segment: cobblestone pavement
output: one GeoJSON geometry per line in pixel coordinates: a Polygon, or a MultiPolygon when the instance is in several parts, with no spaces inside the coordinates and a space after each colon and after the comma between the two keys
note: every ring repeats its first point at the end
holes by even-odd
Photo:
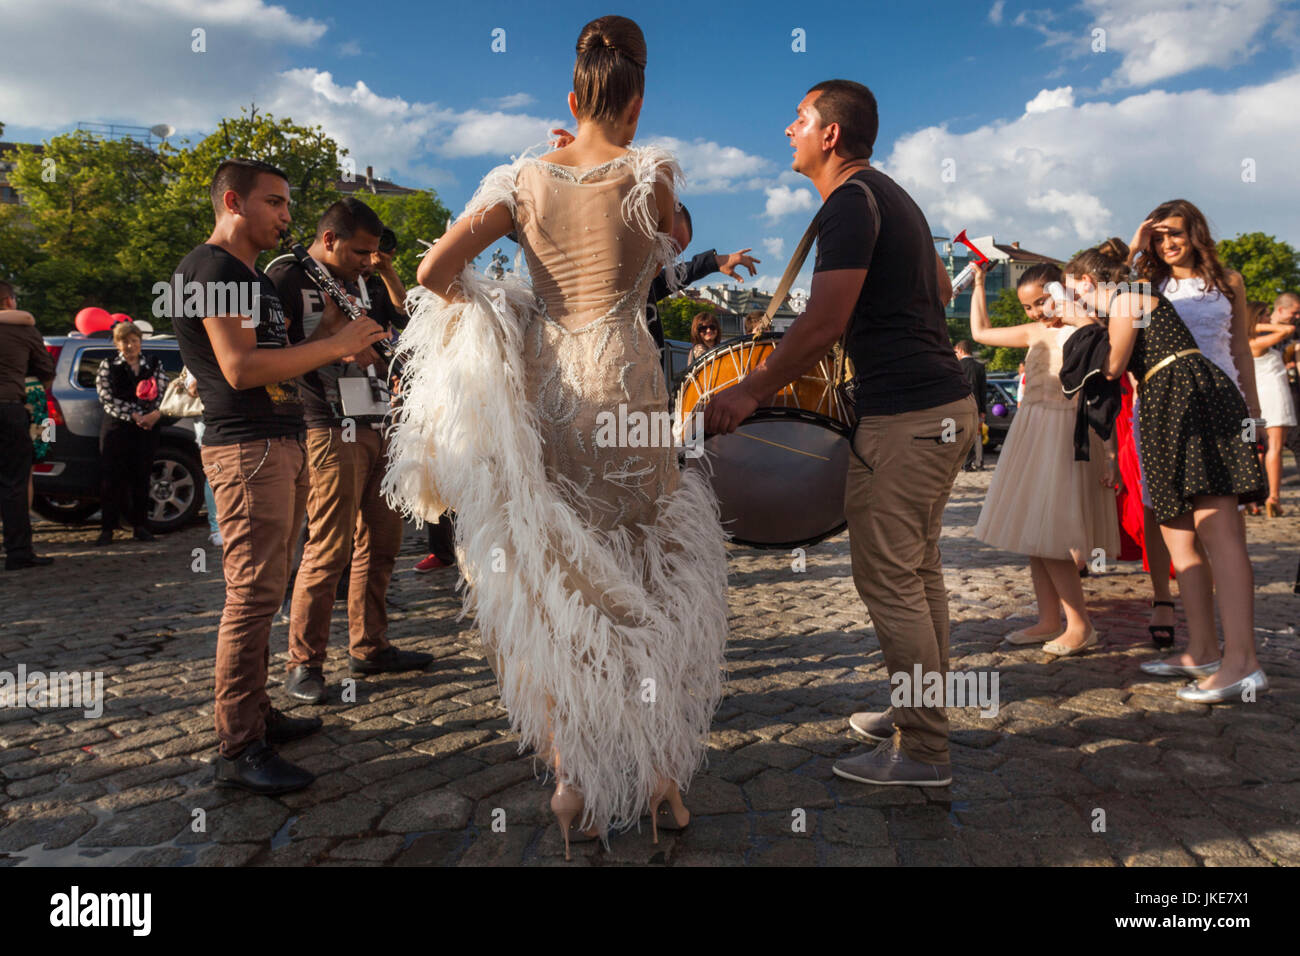
{"type": "MultiPolygon", "coordinates": [[[[851,582],[846,535],[808,550],[804,573],[794,573],[789,553],[731,549],[728,692],[713,725],[708,764],[686,796],[693,823],[652,846],[649,827],[574,847],[574,864],[868,864],[1286,865],[1300,863],[1300,659],[1296,647],[1297,518],[1248,520],[1258,588],[1259,655],[1274,687],[1255,704],[1214,708],[1177,701],[1175,681],[1143,679],[1137,663],[1155,656],[1145,636],[1147,585],[1138,565],[1122,564],[1085,582],[1104,644],[1083,657],[1052,662],[1037,648],[999,649],[1000,635],[1031,620],[1032,590],[1026,564],[970,538],[990,474],[961,474],[946,516],[944,550],[952,614],[952,666],[998,672],[1001,708],[991,719],[974,709],[952,709],[954,784],[943,789],[872,788],[832,776],[832,760],[859,747],[846,732],[852,710],[886,706],[889,692],[879,646],[851,582]]],[[[43,522],[37,526],[38,550],[58,558],[53,568],[0,575],[0,671],[102,670],[107,701],[98,719],[70,710],[0,709],[0,862],[11,864],[278,865],[563,864],[561,836],[545,806],[550,789],[516,748],[471,622],[458,620],[453,573],[414,574],[424,535],[410,527],[392,588],[393,636],[400,646],[436,655],[428,672],[379,676],[358,682],[355,704],[340,703],[337,690],[346,674],[344,617],[336,612],[327,676],[335,696],[329,705],[291,709],[324,717],[324,732],[284,747],[285,756],[320,775],[309,790],[277,799],[212,788],[212,657],[223,592],[218,556],[209,553],[206,573],[192,570],[207,529],[197,526],[151,543],[94,548],[92,527],[70,529],[43,522]]],[[[272,630],[273,681],[283,674],[286,626],[272,630]]],[[[273,686],[272,701],[288,711],[292,702],[273,686]]]]}

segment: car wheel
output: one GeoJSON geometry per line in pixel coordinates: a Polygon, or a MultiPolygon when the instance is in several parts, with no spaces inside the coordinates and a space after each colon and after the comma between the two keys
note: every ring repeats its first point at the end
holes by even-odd
{"type": "Polygon", "coordinates": [[[203,500],[203,473],[197,457],[190,451],[174,446],[163,446],[156,452],[150,478],[149,526],[152,531],[165,533],[185,527],[196,517],[203,500]]]}
{"type": "Polygon", "coordinates": [[[65,524],[82,524],[100,508],[98,500],[89,500],[78,498],[55,499],[37,493],[33,499],[32,509],[48,520],[65,524]]]}

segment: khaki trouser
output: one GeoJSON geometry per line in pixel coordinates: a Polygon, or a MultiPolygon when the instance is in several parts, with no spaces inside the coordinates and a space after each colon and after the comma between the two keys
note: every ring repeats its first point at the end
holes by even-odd
{"type": "MultiPolygon", "coordinates": [[[[978,433],[978,414],[973,398],[968,398],[921,411],[861,418],[856,429],[846,484],[845,509],[849,529],[854,582],[868,609],[890,676],[904,671],[911,679],[914,664],[920,663],[923,672],[947,675],[949,651],[949,619],[939,546],[943,512],[957,473],[978,433]]],[[[943,708],[912,706],[893,710],[902,750],[913,759],[929,763],[948,763],[948,722],[943,708]]]]}
{"type": "Polygon", "coordinates": [[[252,742],[264,738],[270,701],[265,689],[269,663],[269,633],[286,588],[293,539],[302,521],[307,499],[308,477],[302,441],[296,436],[201,448],[204,470],[216,500],[222,539],[226,598],[217,639],[215,685],[215,722],[222,755],[231,758],[252,742]]]}
{"type": "Polygon", "coordinates": [[[388,507],[379,490],[387,459],[387,443],[378,431],[358,425],[351,441],[344,441],[341,428],[309,428],[307,434],[307,455],[312,483],[307,504],[308,538],[294,586],[289,635],[289,671],[300,665],[319,667],[325,663],[332,611],[338,579],[351,559],[348,605],[350,654],[357,659],[370,659],[390,645],[387,639],[386,594],[402,539],[403,523],[401,516],[388,507]]]}

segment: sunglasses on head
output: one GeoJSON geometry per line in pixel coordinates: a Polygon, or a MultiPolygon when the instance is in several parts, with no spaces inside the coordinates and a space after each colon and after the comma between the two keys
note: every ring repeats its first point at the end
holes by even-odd
{"type": "Polygon", "coordinates": [[[711,331],[716,332],[718,331],[718,326],[713,326],[701,326],[700,329],[701,332],[707,332],[711,331]]]}

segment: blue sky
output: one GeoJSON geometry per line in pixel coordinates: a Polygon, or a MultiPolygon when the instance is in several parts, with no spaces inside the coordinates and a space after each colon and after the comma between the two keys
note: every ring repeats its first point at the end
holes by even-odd
{"type": "Polygon", "coordinates": [[[1202,205],[1220,236],[1261,229],[1300,245],[1295,144],[1300,141],[1297,9],[1294,0],[1088,0],[1049,8],[1032,2],[848,3],[645,4],[646,13],[594,3],[267,3],[263,0],[136,0],[107,8],[93,0],[0,0],[8,40],[0,69],[0,114],[9,140],[37,140],[85,121],[173,124],[194,138],[250,100],[300,122],[321,122],[364,165],[404,184],[432,187],[458,211],[485,170],[541,138],[549,120],[566,120],[575,37],[587,20],[612,11],[637,18],[648,40],[647,95],[638,140],[665,140],[678,149],[692,184],[685,196],[696,221],[696,250],[754,247],[763,260],[760,287],[772,287],[816,205],[807,181],[789,171],[790,151],[782,133],[805,89],[820,79],[839,75],[868,83],[879,99],[882,121],[874,159],[916,196],[937,235],[964,229],[1060,256],[1111,233],[1127,238],[1144,213],[1178,194],[1202,205]],[[505,29],[506,53],[490,50],[495,28],[505,29]],[[791,51],[794,29],[806,31],[806,53],[791,51]],[[205,52],[192,51],[194,28],[205,29],[205,52]]]}

